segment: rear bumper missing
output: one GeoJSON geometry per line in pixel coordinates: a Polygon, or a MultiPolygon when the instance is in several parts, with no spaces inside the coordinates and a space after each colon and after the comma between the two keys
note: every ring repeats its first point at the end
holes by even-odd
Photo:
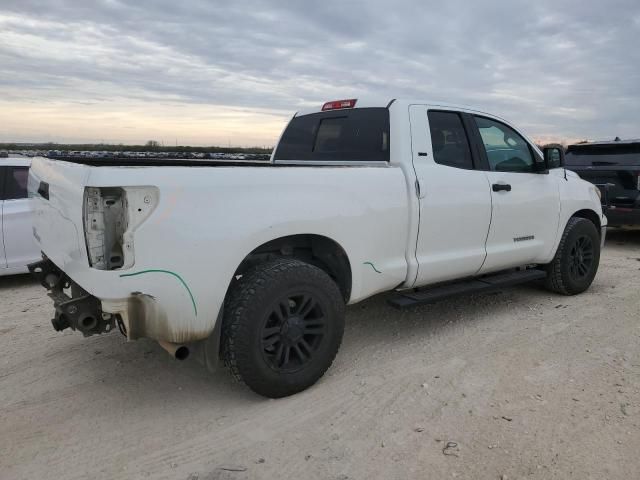
{"type": "Polygon", "coordinates": [[[60,331],[69,328],[83,332],[84,337],[108,332],[114,328],[118,319],[116,315],[102,311],[100,300],[88,293],[73,281],[52,262],[46,258],[42,260],[28,265],[29,272],[36,277],[41,284],[48,290],[48,294],[54,303],[54,316],[51,321],[55,330],[60,331]]]}

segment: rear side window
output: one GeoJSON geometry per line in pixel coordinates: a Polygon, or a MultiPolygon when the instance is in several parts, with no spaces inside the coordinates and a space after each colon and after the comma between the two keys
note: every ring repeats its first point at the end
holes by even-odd
{"type": "Polygon", "coordinates": [[[4,198],[7,200],[27,198],[28,167],[14,167],[10,166],[5,169],[4,192],[4,198]]]}
{"type": "Polygon", "coordinates": [[[452,112],[429,111],[428,116],[434,159],[435,162],[439,164],[458,168],[469,169],[473,168],[471,153],[468,139],[459,114],[452,112]]]}
{"type": "Polygon", "coordinates": [[[304,115],[293,118],[285,130],[274,155],[274,160],[327,161],[389,161],[389,117],[387,108],[361,108],[349,110],[340,110],[304,115]]]}

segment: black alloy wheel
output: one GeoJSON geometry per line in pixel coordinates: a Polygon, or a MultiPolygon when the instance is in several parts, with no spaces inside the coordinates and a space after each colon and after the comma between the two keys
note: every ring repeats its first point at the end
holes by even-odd
{"type": "Polygon", "coordinates": [[[569,272],[574,280],[582,280],[591,272],[594,256],[594,252],[593,243],[590,237],[582,235],[575,241],[571,248],[569,258],[569,272]]]}
{"type": "Polygon", "coordinates": [[[340,346],[344,330],[345,301],[337,284],[325,271],[318,267],[297,259],[279,258],[257,266],[242,275],[237,284],[233,285],[225,302],[222,338],[222,354],[233,375],[259,394],[273,398],[279,398],[299,392],[309,387],[319,380],[332,363],[340,346]]]}
{"type": "Polygon", "coordinates": [[[326,318],[321,306],[311,293],[295,293],[286,296],[275,302],[265,320],[262,330],[262,352],[265,360],[271,368],[278,372],[285,373],[292,373],[302,368],[311,361],[326,335],[326,318]]]}

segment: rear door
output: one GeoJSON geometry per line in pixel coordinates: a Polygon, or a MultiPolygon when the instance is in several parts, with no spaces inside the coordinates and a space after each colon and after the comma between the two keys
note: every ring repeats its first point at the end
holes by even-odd
{"type": "Polygon", "coordinates": [[[27,187],[29,168],[25,166],[10,166],[6,167],[4,183],[4,199],[2,207],[2,226],[6,262],[8,268],[21,268],[38,259],[39,255],[39,250],[34,240],[32,216],[27,195],[27,187]]]}
{"type": "Polygon", "coordinates": [[[6,258],[4,245],[3,230],[3,214],[2,216],[4,201],[4,179],[6,167],[0,165],[0,275],[2,272],[2,270],[7,268],[6,258]]]}
{"type": "Polygon", "coordinates": [[[416,256],[419,267],[415,285],[419,286],[477,274],[485,258],[485,245],[491,217],[491,195],[485,172],[474,169],[475,154],[472,153],[466,127],[459,112],[448,110],[429,110],[424,105],[411,105],[410,110],[412,153],[420,200],[419,231],[416,247],[416,256]]]}
{"type": "Polygon", "coordinates": [[[491,224],[486,244],[487,257],[480,272],[482,274],[531,263],[536,263],[538,259],[546,256],[554,244],[558,230],[560,210],[558,176],[547,173],[535,173],[534,167],[539,155],[523,136],[506,124],[495,119],[481,116],[472,116],[476,129],[476,142],[485,158],[485,173],[491,188],[492,212],[491,224]]]}

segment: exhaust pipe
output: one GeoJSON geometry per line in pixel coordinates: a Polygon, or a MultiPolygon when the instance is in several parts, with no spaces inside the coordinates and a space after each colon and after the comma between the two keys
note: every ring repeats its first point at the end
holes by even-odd
{"type": "Polygon", "coordinates": [[[190,353],[189,348],[185,345],[168,342],[162,340],[158,340],[159,345],[169,353],[173,357],[178,360],[183,360],[187,359],[190,353]]]}

